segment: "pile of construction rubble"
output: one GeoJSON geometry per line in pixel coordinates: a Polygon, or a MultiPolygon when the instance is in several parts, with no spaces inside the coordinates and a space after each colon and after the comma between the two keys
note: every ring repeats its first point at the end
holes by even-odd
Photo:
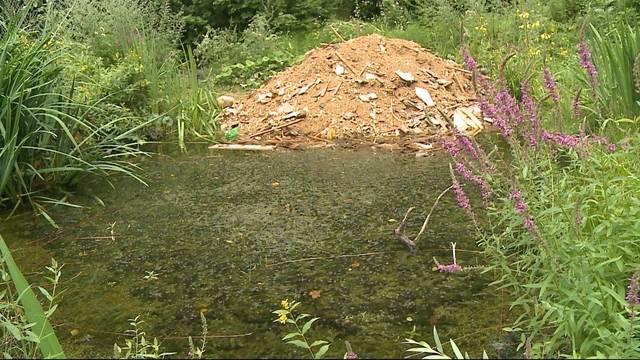
{"type": "Polygon", "coordinates": [[[453,128],[471,135],[480,131],[485,125],[475,101],[471,73],[454,62],[436,57],[414,42],[397,39],[389,39],[376,34],[357,38],[338,44],[325,46],[308,52],[302,62],[272,77],[260,88],[238,101],[230,97],[222,96],[219,101],[224,109],[219,119],[224,130],[238,127],[239,141],[245,143],[286,143],[359,139],[379,143],[392,143],[401,138],[425,138],[449,134],[453,128]]]}

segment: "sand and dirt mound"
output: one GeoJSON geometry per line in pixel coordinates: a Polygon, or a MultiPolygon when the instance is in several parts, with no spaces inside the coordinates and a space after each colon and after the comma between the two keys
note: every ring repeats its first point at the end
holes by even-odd
{"type": "Polygon", "coordinates": [[[470,73],[454,62],[436,57],[414,42],[371,35],[357,38],[339,44],[329,45],[308,52],[301,63],[286,70],[269,79],[263,86],[224,110],[219,119],[224,129],[239,127],[239,141],[245,143],[286,143],[358,139],[380,143],[393,143],[402,138],[420,139],[447,134],[453,126],[464,132],[476,132],[483,127],[478,108],[474,106],[475,97],[470,73]]]}

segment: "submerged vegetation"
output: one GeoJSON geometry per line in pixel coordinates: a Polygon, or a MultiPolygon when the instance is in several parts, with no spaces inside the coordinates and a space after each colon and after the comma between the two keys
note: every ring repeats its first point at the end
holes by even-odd
{"type": "MultiPolygon", "coordinates": [[[[482,146],[461,133],[441,144],[451,156],[452,194],[473,225],[487,266],[466,269],[455,262],[437,267],[449,277],[463,271],[484,271],[494,278],[493,287],[509,291],[517,320],[504,330],[520,337],[518,351],[528,357],[605,357],[636,358],[640,356],[640,307],[638,283],[640,276],[640,172],[640,36],[638,3],[631,1],[484,1],[468,0],[423,2],[407,0],[257,1],[107,0],[21,1],[3,0],[0,9],[0,206],[8,217],[27,207],[54,227],[58,225],[51,213],[57,206],[74,206],[73,191],[89,175],[108,179],[120,173],[144,183],[136,157],[146,156],[145,143],[174,142],[186,153],[190,142],[234,141],[238,128],[222,134],[216,118],[221,110],[216,97],[224,93],[242,93],[260,86],[266,79],[299,61],[310,48],[373,33],[413,40],[442,57],[464,62],[472,76],[482,114],[491,120],[500,138],[482,146]]],[[[1,237],[3,291],[2,295],[3,355],[10,357],[61,357],[65,354],[49,322],[57,307],[61,268],[55,261],[48,267],[50,288],[31,289],[1,237]]],[[[275,321],[294,329],[282,339],[318,359],[340,347],[328,341],[307,339],[308,331],[323,319],[293,312],[301,302],[283,300],[275,321]]],[[[138,317],[134,317],[124,345],[114,345],[115,357],[163,357],[175,354],[163,352],[157,338],[150,342],[138,317]]],[[[434,328],[435,350],[425,341],[407,339],[408,351],[424,356],[447,356],[434,328]]],[[[188,338],[189,356],[206,357],[207,321],[201,312],[202,339],[188,338]]],[[[453,340],[449,343],[456,357],[465,358],[453,340]]],[[[344,358],[358,358],[349,345],[344,358]]],[[[159,279],[152,270],[146,279],[159,279]]]]}

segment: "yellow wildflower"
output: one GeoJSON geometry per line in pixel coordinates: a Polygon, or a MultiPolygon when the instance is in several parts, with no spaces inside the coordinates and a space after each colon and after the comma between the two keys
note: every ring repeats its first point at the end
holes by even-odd
{"type": "Polygon", "coordinates": [[[551,38],[551,34],[545,33],[543,33],[539,36],[544,40],[549,40],[551,38]]]}
{"type": "Polygon", "coordinates": [[[287,322],[287,318],[286,313],[285,315],[284,313],[279,316],[278,320],[281,324],[285,324],[287,322]]]}
{"type": "Polygon", "coordinates": [[[540,21],[535,21],[532,25],[531,27],[534,29],[540,28],[541,24],[540,25],[540,21]]]}
{"type": "Polygon", "coordinates": [[[281,301],[281,307],[286,310],[288,310],[290,305],[289,304],[288,299],[286,299],[281,301]]]}
{"type": "Polygon", "coordinates": [[[529,13],[525,11],[525,12],[520,13],[519,16],[520,18],[524,19],[528,19],[529,17],[529,13]]]}
{"type": "Polygon", "coordinates": [[[529,50],[529,54],[531,57],[535,56],[540,55],[541,52],[540,49],[536,48],[530,48],[529,50]]]}

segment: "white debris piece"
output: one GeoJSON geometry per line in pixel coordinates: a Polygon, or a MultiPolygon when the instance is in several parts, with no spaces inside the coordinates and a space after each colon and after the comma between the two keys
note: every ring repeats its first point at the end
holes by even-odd
{"type": "Polygon", "coordinates": [[[364,102],[369,102],[369,101],[377,99],[377,95],[374,93],[370,93],[366,94],[360,94],[358,98],[364,102]]]}
{"type": "Polygon", "coordinates": [[[425,89],[419,87],[415,87],[415,92],[418,97],[419,98],[429,107],[435,106],[435,104],[431,97],[429,92],[425,89]]]}
{"type": "Polygon", "coordinates": [[[232,107],[235,103],[235,98],[231,97],[233,96],[222,95],[222,96],[217,97],[217,101],[219,106],[224,109],[225,108],[232,107]]]}
{"type": "Polygon", "coordinates": [[[335,68],[335,71],[336,75],[340,76],[344,74],[345,73],[345,69],[342,65],[338,64],[337,64],[335,68]]]}
{"type": "Polygon", "coordinates": [[[265,104],[270,101],[273,95],[271,92],[267,92],[267,93],[260,94],[258,95],[258,99],[257,101],[262,104],[265,104]]]}
{"type": "Polygon", "coordinates": [[[483,124],[473,112],[480,112],[476,105],[471,107],[461,107],[456,110],[453,115],[453,124],[456,129],[461,132],[466,133],[475,133],[483,128],[483,124]]]}
{"type": "Polygon", "coordinates": [[[280,113],[290,113],[294,111],[295,109],[292,105],[287,102],[285,102],[278,107],[277,110],[280,113]]]}
{"type": "Polygon", "coordinates": [[[407,72],[401,72],[403,71],[396,70],[395,73],[396,74],[403,80],[407,82],[414,82],[415,80],[415,79],[411,73],[407,72]]]}
{"type": "Polygon", "coordinates": [[[378,80],[378,77],[374,74],[367,72],[364,77],[366,81],[377,80],[378,80]]]}

